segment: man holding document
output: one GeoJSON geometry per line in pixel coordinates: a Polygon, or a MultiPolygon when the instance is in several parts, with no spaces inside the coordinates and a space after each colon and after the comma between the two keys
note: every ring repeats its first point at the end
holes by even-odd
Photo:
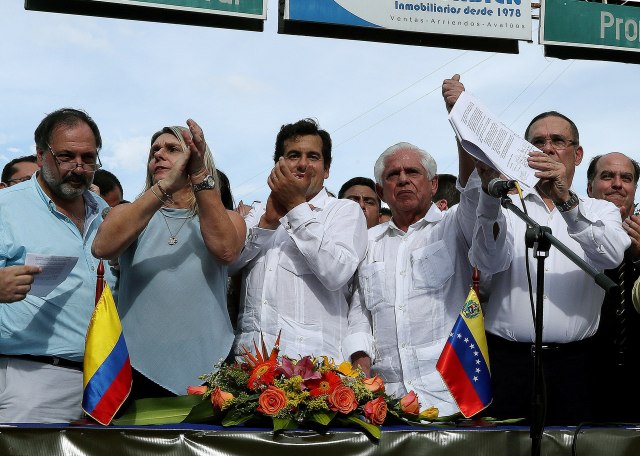
{"type": "MultiPolygon", "coordinates": [[[[472,132],[464,131],[461,142],[467,147],[466,139],[478,146],[502,173],[525,184],[524,201],[529,216],[541,225],[551,227],[552,234],[588,263],[598,270],[614,268],[620,263],[630,240],[621,226],[620,214],[615,206],[607,202],[576,195],[571,189],[575,168],[582,162],[583,152],[576,126],[569,118],[555,111],[545,112],[535,117],[525,131],[525,138],[535,149],[514,134],[501,124],[493,120],[488,112],[482,113],[480,121],[470,122],[473,107],[461,96],[451,115],[453,127],[459,132],[470,126],[472,132]],[[486,141],[492,127],[496,132],[486,141]],[[503,136],[504,142],[495,147],[503,136]]],[[[592,360],[593,336],[597,328],[604,291],[585,273],[552,246],[545,264],[544,318],[543,329],[543,365],[547,407],[546,424],[565,425],[588,421],[593,418],[591,406],[593,398],[589,390],[592,360]]],[[[487,410],[487,415],[501,418],[530,417],[533,374],[533,349],[535,336],[533,303],[530,299],[525,258],[528,257],[533,287],[537,280],[537,263],[525,243],[526,224],[511,211],[503,210],[507,220],[507,241],[497,254],[511,259],[511,267],[493,276],[490,296],[485,308],[485,321],[494,395],[493,405],[487,410]]],[[[473,249],[477,255],[496,255],[477,237],[473,249]]],[[[513,197],[515,206],[522,208],[522,202],[513,197]]]]}
{"type": "MultiPolygon", "coordinates": [[[[100,167],[98,152],[101,146],[101,137],[96,123],[84,112],[65,108],[46,115],[35,132],[37,159],[41,169],[35,178],[11,187],[0,194],[0,343],[0,423],[17,422],[67,422],[81,417],[82,367],[86,329],[94,307],[97,260],[91,255],[91,245],[107,204],[89,191],[94,171],[100,167]]],[[[113,277],[107,272],[106,279],[113,284],[113,277]]]]}

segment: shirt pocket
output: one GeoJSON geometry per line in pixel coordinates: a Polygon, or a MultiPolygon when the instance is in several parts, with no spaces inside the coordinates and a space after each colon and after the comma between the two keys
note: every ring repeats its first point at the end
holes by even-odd
{"type": "Polygon", "coordinates": [[[319,356],[323,355],[322,351],[324,346],[323,329],[320,325],[303,323],[292,319],[279,316],[278,321],[280,331],[283,336],[282,353],[290,357],[295,358],[308,355],[319,356]]]}
{"type": "Polygon", "coordinates": [[[374,316],[379,307],[386,303],[385,280],[385,264],[382,262],[375,262],[360,267],[358,273],[358,279],[364,298],[366,307],[374,316]]]}
{"type": "Polygon", "coordinates": [[[432,344],[415,349],[415,352],[418,362],[421,381],[425,390],[428,391],[435,396],[438,396],[448,390],[436,368],[437,362],[441,354],[444,345],[443,341],[440,340],[432,344]]]}
{"type": "Polygon", "coordinates": [[[413,289],[433,290],[442,288],[446,283],[454,274],[454,267],[452,259],[445,242],[441,240],[418,249],[414,250],[411,254],[413,289]]]}
{"type": "Polygon", "coordinates": [[[281,254],[279,260],[279,266],[285,270],[292,273],[297,276],[301,276],[306,274],[310,274],[313,272],[305,259],[297,249],[289,248],[285,248],[281,254]]]}

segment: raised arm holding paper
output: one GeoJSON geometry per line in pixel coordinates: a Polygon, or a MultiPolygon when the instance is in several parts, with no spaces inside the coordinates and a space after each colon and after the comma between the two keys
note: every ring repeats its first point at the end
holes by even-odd
{"type": "MultiPolygon", "coordinates": [[[[468,120],[454,126],[467,150],[484,160],[476,149],[481,149],[490,163],[510,178],[518,179],[524,187],[524,199],[529,216],[535,221],[550,228],[554,236],[590,265],[600,271],[618,266],[630,240],[622,228],[619,211],[607,202],[577,196],[571,189],[575,168],[582,161],[583,151],[575,124],[567,117],[555,111],[545,112],[535,117],[525,131],[525,140],[532,144],[527,146],[516,135],[500,129],[500,124],[486,116],[476,121],[472,115],[473,109],[468,104],[460,118],[468,120]],[[494,126],[496,130],[493,141],[487,139],[494,126]]],[[[544,320],[542,336],[548,407],[546,413],[548,424],[574,424],[592,419],[591,393],[587,379],[591,376],[592,337],[596,330],[604,291],[586,274],[555,249],[551,248],[545,267],[544,320]]],[[[491,363],[494,401],[487,414],[498,417],[530,417],[533,361],[532,352],[535,336],[525,257],[531,262],[531,281],[535,284],[538,271],[531,252],[525,245],[526,224],[512,213],[505,211],[508,243],[500,245],[501,251],[492,250],[482,237],[475,238],[472,251],[475,256],[498,255],[511,259],[509,270],[493,275],[491,294],[485,308],[485,323],[491,363]]],[[[464,106],[452,111],[453,118],[464,106]]],[[[522,203],[516,200],[515,205],[522,208],[522,203]]]]}

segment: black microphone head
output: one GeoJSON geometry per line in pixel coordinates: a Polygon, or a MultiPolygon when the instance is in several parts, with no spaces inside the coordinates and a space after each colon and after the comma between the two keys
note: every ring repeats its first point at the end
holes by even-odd
{"type": "Polygon", "coordinates": [[[490,182],[487,189],[488,194],[497,198],[501,198],[505,196],[510,190],[516,187],[516,180],[502,180],[498,178],[493,178],[490,182]]]}

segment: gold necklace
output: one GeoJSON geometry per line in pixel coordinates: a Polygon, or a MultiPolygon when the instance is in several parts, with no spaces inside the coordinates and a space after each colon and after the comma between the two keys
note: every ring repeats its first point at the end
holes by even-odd
{"type": "Polygon", "coordinates": [[[168,239],[168,245],[174,245],[178,243],[177,235],[188,220],[194,217],[195,213],[192,213],[186,216],[182,217],[170,217],[166,215],[161,208],[161,214],[169,232],[170,236],[168,239]],[[184,220],[178,229],[175,234],[172,232],[167,220],[167,218],[176,218],[180,219],[180,218],[184,219],[184,220]]]}

